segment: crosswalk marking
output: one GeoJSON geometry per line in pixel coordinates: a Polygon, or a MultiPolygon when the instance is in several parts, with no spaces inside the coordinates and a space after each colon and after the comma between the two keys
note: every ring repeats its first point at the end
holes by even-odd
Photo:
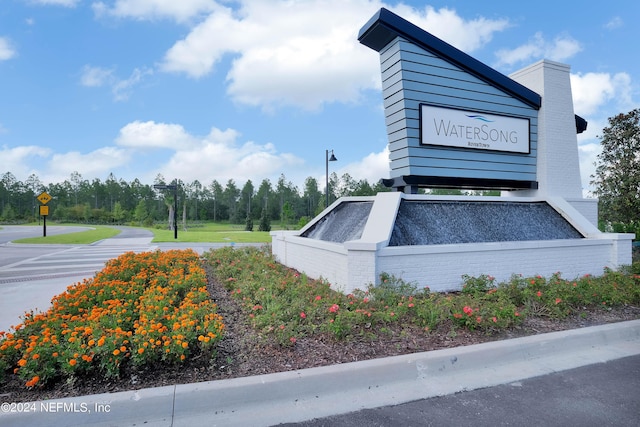
{"type": "Polygon", "coordinates": [[[108,260],[116,258],[126,252],[133,252],[138,253],[156,250],[158,246],[150,245],[140,245],[130,246],[118,245],[116,246],[76,246],[48,254],[42,255],[0,267],[0,283],[22,282],[27,280],[42,279],[49,277],[63,277],[77,275],[84,275],[91,277],[103,268],[108,260]]]}

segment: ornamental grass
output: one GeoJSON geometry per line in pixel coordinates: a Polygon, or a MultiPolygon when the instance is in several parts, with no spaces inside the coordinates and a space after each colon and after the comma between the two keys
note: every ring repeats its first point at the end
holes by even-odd
{"type": "Polygon", "coordinates": [[[640,303],[640,277],[637,264],[624,271],[605,270],[600,278],[588,275],[571,280],[563,279],[558,272],[550,278],[515,275],[507,282],[497,284],[494,277],[486,275],[477,277],[465,276],[461,278],[462,291],[451,293],[430,292],[429,288],[420,289],[395,277],[385,274],[381,275],[379,284],[346,295],[334,289],[324,280],[314,280],[277,262],[266,248],[227,248],[206,252],[202,257],[211,267],[215,276],[239,302],[252,325],[263,335],[272,335],[281,345],[294,345],[299,338],[316,334],[328,333],[338,339],[348,339],[356,336],[373,338],[389,329],[388,325],[394,322],[414,326],[413,330],[429,333],[442,326],[496,333],[519,324],[528,316],[544,316],[560,318],[590,309],[640,303]]]}
{"type": "Polygon", "coordinates": [[[13,327],[13,332],[0,332],[0,375],[11,369],[24,380],[27,387],[41,387],[64,378],[93,376],[118,377],[126,367],[134,371],[150,364],[180,365],[192,356],[206,354],[211,355],[224,330],[222,318],[216,312],[216,306],[211,300],[206,287],[207,279],[197,254],[192,249],[139,253],[128,252],[108,262],[105,267],[92,278],[68,287],[65,292],[53,298],[51,307],[45,312],[26,312],[21,324],[13,327]]]}

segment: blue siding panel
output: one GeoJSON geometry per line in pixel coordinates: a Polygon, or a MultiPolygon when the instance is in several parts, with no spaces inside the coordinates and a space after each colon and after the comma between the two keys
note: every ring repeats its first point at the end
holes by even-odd
{"type": "Polygon", "coordinates": [[[502,163],[528,165],[536,166],[535,158],[527,156],[523,162],[523,157],[515,154],[506,154],[502,152],[486,152],[479,150],[461,150],[455,151],[438,147],[402,147],[398,145],[394,150],[390,150],[390,160],[396,160],[396,153],[403,149],[403,156],[419,159],[424,158],[443,159],[454,160],[458,159],[462,161],[474,161],[492,163],[502,163]]]}
{"type": "Polygon", "coordinates": [[[537,132],[537,110],[513,96],[424,49],[399,37],[382,50],[380,55],[383,84],[383,102],[389,143],[391,176],[414,175],[536,181],[537,132]],[[421,103],[453,108],[526,118],[530,121],[530,151],[528,155],[470,149],[428,146],[420,144],[420,116],[419,109],[421,103]]]}

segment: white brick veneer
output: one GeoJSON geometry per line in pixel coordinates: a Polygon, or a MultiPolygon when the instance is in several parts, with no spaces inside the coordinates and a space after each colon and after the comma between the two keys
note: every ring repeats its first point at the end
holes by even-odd
{"type": "MultiPolygon", "coordinates": [[[[631,263],[631,248],[632,234],[602,233],[572,205],[559,197],[550,197],[545,201],[568,220],[586,238],[562,240],[478,243],[391,247],[387,246],[399,204],[401,199],[420,200],[465,200],[534,202],[543,200],[536,198],[468,197],[409,195],[401,193],[381,193],[369,199],[375,201],[361,239],[341,244],[300,237],[306,228],[296,232],[276,231],[271,233],[273,255],[282,263],[303,272],[312,278],[325,278],[335,289],[348,293],[357,288],[364,289],[369,285],[378,283],[379,275],[384,272],[414,283],[420,287],[429,286],[434,292],[461,289],[462,275],[476,276],[487,273],[500,281],[507,280],[514,274],[549,276],[560,271],[567,279],[586,274],[600,275],[605,267],[616,268],[631,263]]],[[[352,200],[344,197],[332,206],[352,200]]]]}
{"type": "Polygon", "coordinates": [[[513,193],[513,195],[521,194],[527,196],[542,196],[546,195],[559,196],[566,198],[582,198],[582,192],[579,162],[579,158],[573,102],[570,79],[570,66],[547,60],[542,60],[514,73],[509,77],[541,95],[542,103],[538,115],[537,179],[539,184],[539,189],[513,193]]]}

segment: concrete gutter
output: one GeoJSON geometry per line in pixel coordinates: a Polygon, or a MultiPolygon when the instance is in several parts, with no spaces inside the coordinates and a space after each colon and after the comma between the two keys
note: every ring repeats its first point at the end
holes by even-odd
{"type": "Polygon", "coordinates": [[[640,320],[630,321],[474,345],[323,367],[227,380],[214,381],[31,403],[19,413],[0,412],[0,424],[4,426],[47,426],[51,425],[82,426],[142,425],[149,426],[267,426],[288,422],[296,422],[432,397],[508,383],[555,372],[640,354],[640,320]]]}

